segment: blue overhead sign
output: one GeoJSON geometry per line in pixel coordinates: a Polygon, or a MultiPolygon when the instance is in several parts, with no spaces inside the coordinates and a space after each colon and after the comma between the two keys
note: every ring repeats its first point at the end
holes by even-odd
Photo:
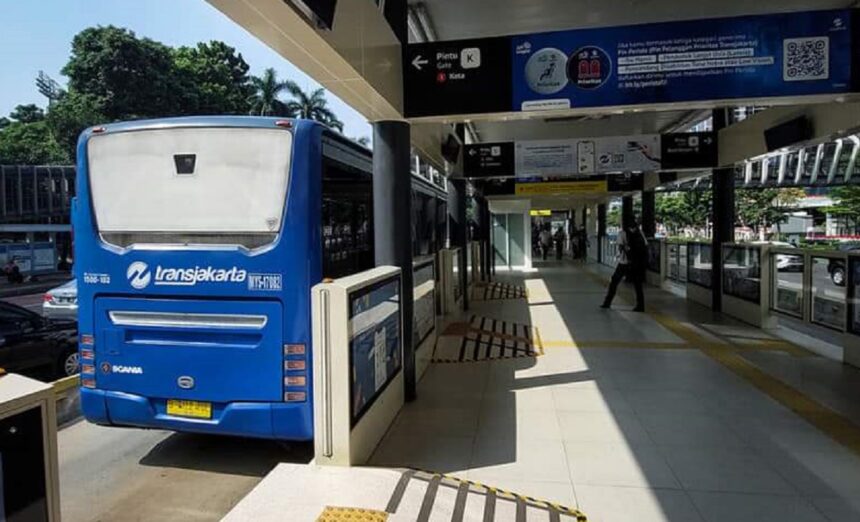
{"type": "Polygon", "coordinates": [[[530,110],[616,106],[728,99],[812,95],[850,92],[852,85],[852,11],[848,9],[715,19],[545,33],[512,37],[513,110],[530,110]]]}
{"type": "Polygon", "coordinates": [[[858,91],[854,59],[858,29],[857,10],[840,9],[575,30],[493,38],[408,45],[405,64],[406,117],[458,114],[609,107],[816,95],[835,95],[858,91]]]}

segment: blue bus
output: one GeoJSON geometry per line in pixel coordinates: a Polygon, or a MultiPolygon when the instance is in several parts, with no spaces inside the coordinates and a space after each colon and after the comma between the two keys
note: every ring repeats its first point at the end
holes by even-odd
{"type": "Polygon", "coordinates": [[[120,123],[90,128],[83,133],[78,144],[77,196],[73,206],[75,273],[78,281],[82,408],[86,419],[97,424],[144,427],[289,440],[309,440],[313,438],[310,288],[325,277],[338,277],[374,267],[371,152],[313,122],[257,117],[193,117],[120,123]]]}

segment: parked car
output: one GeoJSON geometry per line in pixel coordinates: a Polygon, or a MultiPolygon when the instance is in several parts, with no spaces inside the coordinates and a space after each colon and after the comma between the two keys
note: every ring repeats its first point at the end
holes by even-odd
{"type": "Polygon", "coordinates": [[[72,279],[66,283],[45,293],[42,308],[43,316],[53,319],[75,321],[77,320],[78,307],[77,296],[77,287],[76,280],[72,279]]]}
{"type": "MultiPolygon", "coordinates": [[[[838,286],[846,286],[846,267],[844,261],[841,259],[830,259],[827,268],[828,272],[833,283],[838,286]]],[[[838,246],[837,250],[841,252],[852,253],[860,253],[860,243],[843,243],[838,246]]]]}
{"type": "MultiPolygon", "coordinates": [[[[785,254],[777,254],[776,263],[777,271],[782,272],[802,272],[804,267],[802,256],[798,256],[785,254]]],[[[762,245],[768,245],[777,248],[796,248],[796,246],[790,243],[779,241],[756,241],[751,244],[762,245]]]]}
{"type": "Polygon", "coordinates": [[[75,322],[49,319],[24,308],[5,301],[0,301],[0,366],[8,371],[21,372],[45,367],[52,369],[55,375],[61,377],[73,375],[79,372],[79,359],[77,347],[77,326],[75,322]]]}

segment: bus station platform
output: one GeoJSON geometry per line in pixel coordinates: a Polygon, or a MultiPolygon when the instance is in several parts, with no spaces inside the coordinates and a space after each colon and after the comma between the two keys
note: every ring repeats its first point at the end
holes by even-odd
{"type": "Polygon", "coordinates": [[[647,288],[645,313],[632,312],[631,289],[623,287],[611,311],[599,308],[610,272],[605,266],[566,261],[537,263],[534,272],[499,274],[490,291],[473,292],[470,310],[441,327],[433,362],[418,384],[418,399],[404,406],[366,466],[347,468],[280,464],[228,514],[225,520],[471,520],[708,521],[843,521],[860,519],[860,371],[806,350],[803,336],[787,336],[751,327],[663,290],[647,288]]]}

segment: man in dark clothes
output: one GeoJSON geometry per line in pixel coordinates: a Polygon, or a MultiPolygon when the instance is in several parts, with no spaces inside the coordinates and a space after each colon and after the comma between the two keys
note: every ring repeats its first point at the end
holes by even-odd
{"type": "Polygon", "coordinates": [[[643,285],[647,263],[647,241],[638,225],[634,220],[626,229],[621,231],[618,236],[618,261],[601,308],[606,309],[610,308],[619,284],[625,277],[634,285],[636,296],[636,304],[633,311],[644,312],[644,298],[643,285]]]}

